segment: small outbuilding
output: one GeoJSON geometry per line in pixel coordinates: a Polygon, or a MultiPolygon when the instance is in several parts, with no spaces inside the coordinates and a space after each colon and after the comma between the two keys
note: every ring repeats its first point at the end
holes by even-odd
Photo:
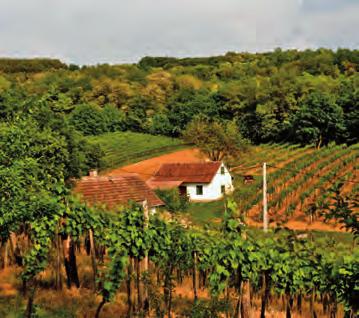
{"type": "Polygon", "coordinates": [[[131,201],[141,204],[146,200],[151,212],[154,213],[157,207],[163,206],[164,204],[157,196],[151,188],[142,180],[141,180],[137,174],[125,174],[113,176],[98,176],[97,173],[92,173],[88,176],[84,177],[75,184],[74,193],[80,195],[81,198],[90,205],[104,205],[109,209],[113,209],[120,206],[125,206],[131,201]]]}
{"type": "Polygon", "coordinates": [[[147,181],[147,183],[151,189],[165,189],[178,188],[180,193],[180,194],[188,196],[191,201],[214,201],[222,198],[224,194],[227,194],[233,191],[232,177],[229,171],[223,162],[200,162],[196,163],[170,163],[161,165],[155,175],[147,181]]]}

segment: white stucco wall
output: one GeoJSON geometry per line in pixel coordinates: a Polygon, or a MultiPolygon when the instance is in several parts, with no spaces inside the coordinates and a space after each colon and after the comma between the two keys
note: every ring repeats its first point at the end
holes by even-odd
{"type": "Polygon", "coordinates": [[[221,192],[221,186],[224,185],[227,193],[233,192],[232,178],[227,168],[222,164],[225,168],[225,172],[222,176],[221,172],[221,168],[218,170],[211,183],[207,184],[195,183],[185,183],[182,185],[187,187],[187,194],[190,198],[190,200],[197,201],[205,201],[216,200],[221,199],[223,195],[221,192]],[[203,195],[196,195],[196,185],[203,185],[203,195]]]}

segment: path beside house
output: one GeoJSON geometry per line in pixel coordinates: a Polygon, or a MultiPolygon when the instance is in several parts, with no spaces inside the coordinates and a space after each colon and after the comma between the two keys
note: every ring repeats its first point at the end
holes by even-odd
{"type": "Polygon", "coordinates": [[[106,172],[105,175],[109,175],[114,176],[125,173],[137,173],[143,181],[147,181],[158,169],[163,163],[173,163],[180,162],[184,163],[193,162],[201,162],[206,161],[206,157],[202,154],[201,154],[199,150],[195,148],[190,148],[192,149],[187,149],[178,151],[146,160],[133,164],[122,167],[106,172]]]}

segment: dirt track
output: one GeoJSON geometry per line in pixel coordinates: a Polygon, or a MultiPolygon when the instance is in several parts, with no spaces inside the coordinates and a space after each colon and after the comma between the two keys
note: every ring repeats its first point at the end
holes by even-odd
{"type": "Polygon", "coordinates": [[[115,176],[119,174],[126,173],[137,173],[143,180],[147,180],[157,171],[161,164],[165,163],[186,162],[194,162],[205,161],[206,159],[204,155],[200,153],[198,149],[192,148],[178,151],[146,160],[140,162],[115,169],[104,174],[107,175],[115,176]]]}

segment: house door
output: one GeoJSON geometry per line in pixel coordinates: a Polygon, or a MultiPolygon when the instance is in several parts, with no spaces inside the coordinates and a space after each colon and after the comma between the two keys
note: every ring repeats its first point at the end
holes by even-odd
{"type": "Polygon", "coordinates": [[[186,196],[187,195],[187,191],[186,186],[179,186],[179,192],[181,196],[186,196]]]}

